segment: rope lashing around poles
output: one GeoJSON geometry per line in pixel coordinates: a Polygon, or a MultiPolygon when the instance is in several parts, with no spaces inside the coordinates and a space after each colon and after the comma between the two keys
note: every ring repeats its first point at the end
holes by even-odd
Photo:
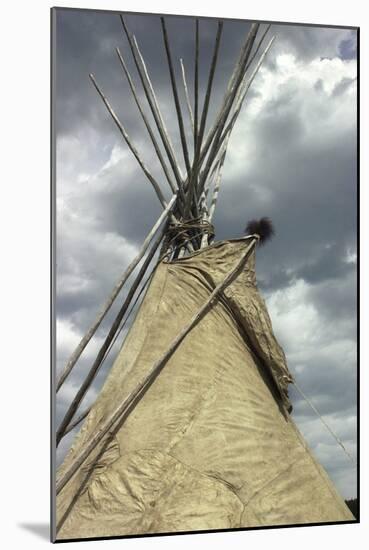
{"type": "Polygon", "coordinates": [[[326,422],[315,406],[313,404],[308,398],[295,381],[292,383],[303,398],[309,405],[330,433],[341,447],[349,459],[353,464],[356,469],[357,464],[355,459],[347,449],[343,443],[340,439],[326,422]]]}
{"type": "MultiPolygon", "coordinates": [[[[172,254],[179,249],[183,248],[183,243],[176,246],[168,248],[166,252],[161,255],[159,259],[159,262],[172,254]]],[[[186,239],[186,243],[190,243],[196,239],[198,239],[198,235],[195,235],[191,237],[186,239]]]]}
{"type": "Polygon", "coordinates": [[[193,218],[179,222],[174,224],[173,223],[169,224],[168,231],[168,236],[169,246],[174,242],[172,241],[177,241],[182,238],[185,241],[189,239],[189,231],[195,230],[198,236],[206,232],[211,236],[215,236],[215,232],[213,224],[208,221],[199,217],[197,218],[193,218]]]}

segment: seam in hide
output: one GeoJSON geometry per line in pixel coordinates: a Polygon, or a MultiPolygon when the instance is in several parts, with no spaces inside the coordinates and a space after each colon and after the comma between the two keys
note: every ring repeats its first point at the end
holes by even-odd
{"type": "Polygon", "coordinates": [[[168,452],[164,453],[166,454],[176,461],[183,465],[187,469],[188,469],[212,481],[215,480],[219,481],[224,487],[235,495],[243,507],[245,506],[245,503],[241,500],[239,496],[236,492],[236,490],[232,484],[220,477],[211,476],[190,465],[187,464],[175,456],[168,452]]]}
{"type": "MultiPolygon", "coordinates": [[[[319,476],[323,481],[325,487],[327,487],[334,500],[337,501],[337,492],[333,491],[330,483],[327,483],[328,474],[324,475],[322,470],[316,460],[307,444],[304,440],[296,425],[291,418],[291,424],[295,432],[296,433],[301,444],[306,451],[310,461],[313,465],[316,471],[318,472],[319,476]]],[[[341,510],[347,511],[341,504],[341,510]]]]}
{"type": "Polygon", "coordinates": [[[254,492],[254,493],[245,504],[245,507],[248,507],[252,500],[253,500],[263,491],[271,484],[277,479],[284,474],[296,464],[300,459],[298,458],[288,465],[286,468],[279,472],[265,483],[261,488],[254,492]]]}

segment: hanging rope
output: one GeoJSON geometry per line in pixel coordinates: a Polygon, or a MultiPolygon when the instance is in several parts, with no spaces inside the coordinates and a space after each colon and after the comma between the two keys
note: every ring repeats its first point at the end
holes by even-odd
{"type": "Polygon", "coordinates": [[[304,393],[294,380],[293,384],[297,390],[303,398],[308,404],[316,414],[321,421],[337,442],[341,447],[347,456],[353,464],[355,468],[357,467],[356,460],[346,448],[342,441],[339,438],[333,431],[313,404],[304,393]]]}

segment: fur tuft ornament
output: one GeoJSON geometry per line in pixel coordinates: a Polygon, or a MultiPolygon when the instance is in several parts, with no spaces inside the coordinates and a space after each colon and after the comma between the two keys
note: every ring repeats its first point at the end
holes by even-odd
{"type": "Polygon", "coordinates": [[[264,244],[274,236],[275,232],[273,225],[269,217],[264,217],[259,220],[250,220],[247,225],[245,229],[245,234],[248,235],[255,234],[259,235],[260,239],[259,241],[260,245],[264,244]]]}

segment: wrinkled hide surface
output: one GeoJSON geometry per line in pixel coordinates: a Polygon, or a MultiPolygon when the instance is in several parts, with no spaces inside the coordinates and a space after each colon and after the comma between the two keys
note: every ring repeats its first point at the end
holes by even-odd
{"type": "MultiPolygon", "coordinates": [[[[90,456],[57,497],[57,540],[62,539],[156,533],[354,520],[352,515],[325,472],[312,455],[287,412],[289,405],[287,387],[291,379],[283,351],[274,337],[270,318],[256,285],[253,252],[245,269],[206,315],[185,338],[131,414],[90,456]]],[[[245,239],[219,242],[190,256],[171,263],[160,263],[129,333],[98,398],[85,421],[58,473],[61,474],[96,430],[131,391],[203,304],[213,289],[237,264],[248,243],[245,239]]]]}

